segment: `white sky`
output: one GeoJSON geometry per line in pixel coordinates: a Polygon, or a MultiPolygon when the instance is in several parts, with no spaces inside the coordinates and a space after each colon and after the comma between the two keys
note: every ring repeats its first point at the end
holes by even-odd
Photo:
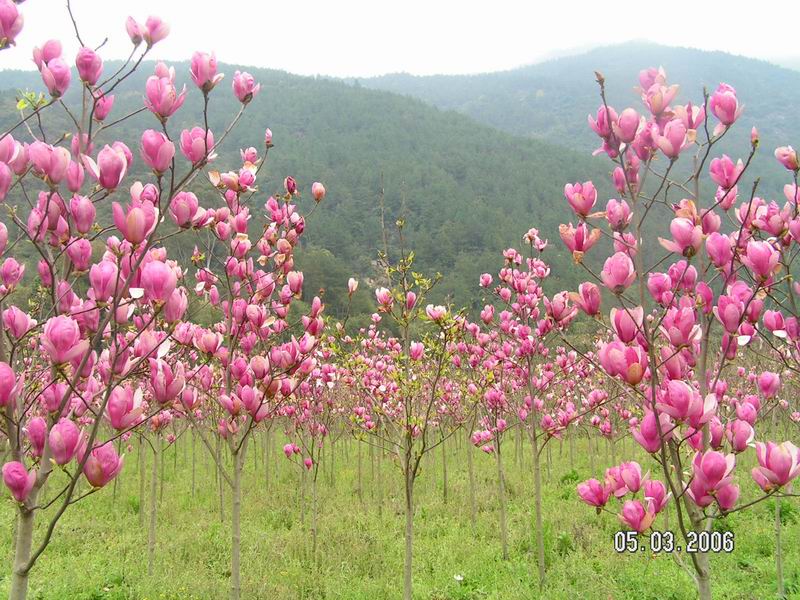
{"type": "MultiPolygon", "coordinates": [[[[172,26],[170,37],[155,47],[152,56],[167,60],[188,59],[194,50],[215,51],[220,61],[280,69],[306,75],[363,76],[402,71],[418,74],[483,72],[517,67],[571,49],[611,44],[632,39],[648,39],[659,43],[719,50],[760,58],[783,58],[800,56],[796,35],[800,14],[800,2],[762,0],[743,9],[738,1],[667,3],[615,0],[605,5],[598,1],[466,0],[186,0],[72,0],[72,4],[85,42],[94,47],[108,35],[109,43],[100,51],[104,59],[125,58],[131,47],[123,25],[129,13],[142,23],[149,14],[159,15],[172,26]]],[[[55,36],[65,44],[65,54],[71,62],[78,47],[66,9],[66,0],[28,0],[19,7],[27,19],[16,48],[0,52],[0,68],[34,68],[30,58],[32,48],[55,36]]]]}

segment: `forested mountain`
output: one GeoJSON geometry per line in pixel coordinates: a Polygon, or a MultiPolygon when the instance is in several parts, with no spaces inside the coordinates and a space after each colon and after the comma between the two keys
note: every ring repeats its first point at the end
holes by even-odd
{"type": "MultiPolygon", "coordinates": [[[[306,212],[312,203],[309,190],[313,180],[324,181],[329,194],[309,222],[307,244],[301,260],[309,293],[325,287],[330,310],[340,313],[346,298],[346,283],[348,276],[375,277],[374,261],[381,243],[379,194],[383,180],[388,225],[392,228],[397,216],[406,216],[407,246],[416,250],[420,272],[442,271],[445,277],[437,292],[440,297],[451,296],[459,304],[479,302],[478,275],[483,271],[496,271],[501,265],[501,250],[520,243],[522,233],[534,225],[552,242],[547,252],[568,280],[554,281],[554,286],[574,287],[579,278],[558,237],[558,224],[571,216],[563,196],[563,183],[581,178],[607,181],[609,168],[600,161],[545,141],[512,136],[454,112],[445,112],[414,99],[320,78],[299,77],[282,72],[248,68],[263,87],[231,135],[215,164],[221,171],[237,166],[239,148],[253,146],[263,149],[264,128],[271,127],[276,147],[269,152],[268,165],[262,172],[254,213],[258,214],[269,193],[280,190],[284,176],[291,174],[299,180],[306,212]]],[[[0,127],[14,123],[16,89],[44,89],[37,72],[8,71],[0,73],[0,127]]],[[[121,139],[135,151],[134,176],[144,174],[137,150],[141,130],[160,127],[154,116],[146,111],[121,123],[98,140],[98,144],[121,139]]],[[[190,89],[186,103],[167,124],[174,140],[183,128],[202,124],[202,98],[189,79],[189,65],[174,64],[180,81],[190,89]]],[[[219,136],[239,105],[230,90],[230,78],[237,66],[220,65],[228,77],[211,95],[210,128],[219,136]]],[[[147,63],[117,90],[110,121],[141,107],[145,80],[155,65],[147,63]]],[[[59,117],[48,138],[74,129],[60,105],[49,108],[59,117]]],[[[211,204],[214,192],[206,181],[194,184],[202,203],[211,204]]],[[[369,286],[363,284],[355,311],[368,311],[369,286]]],[[[563,113],[564,122],[580,120],[580,113],[563,113]]],[[[76,77],[66,101],[76,100],[76,77]]],[[[29,138],[22,128],[14,133],[24,140],[29,138]]],[[[192,236],[182,236],[190,246],[181,250],[191,251],[192,236]]],[[[179,152],[181,169],[187,168],[179,152]]]]}
{"type": "Polygon", "coordinates": [[[586,153],[597,146],[597,138],[587,126],[586,115],[595,113],[600,103],[594,72],[599,70],[605,77],[609,104],[620,110],[628,106],[644,109],[632,88],[638,84],[637,72],[649,66],[664,66],[670,82],[682,84],[677,101],[701,103],[703,86],[712,92],[721,81],[734,86],[745,107],[739,131],[724,140],[719,149],[744,157],[748,152],[750,126],[757,126],[761,135],[762,146],[754,165],[759,172],[766,174],[763,183],[765,192],[778,195],[786,176],[772,158],[774,147],[789,144],[800,145],[800,122],[795,118],[793,109],[800,86],[800,72],[776,66],[767,62],[724,53],[663,46],[642,42],[633,42],[591,50],[582,54],[560,58],[512,70],[477,75],[437,76],[418,77],[405,74],[396,74],[360,80],[357,85],[411,95],[444,109],[451,109],[468,115],[481,122],[514,134],[548,140],[586,153]]]}

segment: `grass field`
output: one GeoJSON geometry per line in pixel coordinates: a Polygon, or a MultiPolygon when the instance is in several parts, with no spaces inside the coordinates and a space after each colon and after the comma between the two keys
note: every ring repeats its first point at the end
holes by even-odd
{"type": "MultiPolygon", "coordinates": [[[[601,473],[612,461],[605,450],[594,451],[595,472],[591,472],[587,441],[576,443],[572,470],[567,445],[552,444],[549,473],[544,469],[544,504],[547,580],[540,595],[533,556],[531,459],[526,446],[518,453],[510,437],[503,448],[507,482],[510,560],[503,561],[500,550],[495,460],[473,449],[478,503],[477,525],[471,525],[465,444],[452,441],[447,449],[447,501],[443,498],[442,454],[429,456],[418,484],[415,530],[415,598],[436,600],[556,598],[561,599],[686,599],[696,597],[691,577],[668,555],[617,555],[612,540],[620,525],[611,514],[596,514],[576,498],[575,482],[601,473]]],[[[322,465],[318,481],[319,509],[319,559],[316,567],[310,555],[310,493],[301,507],[300,470],[279,452],[284,439],[276,435],[271,457],[265,461],[265,437],[249,449],[243,497],[242,538],[242,597],[272,599],[367,599],[398,598],[402,596],[403,512],[400,474],[387,457],[380,465],[362,444],[362,500],[358,493],[358,442],[344,439],[336,443],[333,473],[322,465]]],[[[141,528],[137,512],[140,502],[137,448],[128,458],[115,492],[107,488],[70,508],[58,527],[54,540],[32,572],[30,599],[214,599],[227,597],[229,566],[228,506],[222,519],[214,471],[198,440],[196,448],[196,484],[192,497],[192,443],[188,437],[164,451],[163,496],[159,503],[155,573],[147,577],[147,525],[141,528]]],[[[735,552],[711,558],[715,599],[774,599],[774,503],[767,501],[714,525],[735,532],[735,552]]],[[[800,509],[796,500],[782,504],[784,567],[788,598],[800,598],[800,509]]],[[[15,510],[10,499],[0,503],[0,516],[5,534],[0,537],[0,551],[6,558],[0,579],[0,596],[8,592],[15,510]]],[[[753,458],[752,450],[737,470],[744,498],[755,497],[755,485],[744,477],[753,458]]],[[[628,439],[626,452],[616,451],[617,458],[635,458],[658,474],[656,469],[628,439]]],[[[666,529],[662,515],[655,528],[666,529]]]]}

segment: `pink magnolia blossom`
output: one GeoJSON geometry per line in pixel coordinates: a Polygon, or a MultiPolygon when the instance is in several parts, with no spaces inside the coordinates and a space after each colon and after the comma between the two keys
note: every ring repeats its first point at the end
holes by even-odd
{"type": "Polygon", "coordinates": [[[45,86],[53,97],[56,98],[63,96],[69,86],[71,79],[71,74],[70,67],[61,57],[57,57],[42,65],[40,70],[42,79],[45,86]]]}
{"type": "Polygon", "coordinates": [[[145,297],[151,302],[156,303],[164,303],[170,298],[177,284],[177,278],[173,269],[163,262],[157,260],[153,260],[144,265],[141,271],[141,287],[143,288],[145,297]]]}
{"type": "Polygon", "coordinates": [[[17,461],[5,463],[2,468],[3,482],[9,490],[16,501],[22,503],[27,499],[36,481],[37,473],[33,468],[29,473],[23,464],[17,461]]]}
{"type": "Polygon", "coordinates": [[[657,145],[664,155],[671,159],[676,159],[680,153],[687,145],[687,130],[683,123],[677,118],[667,122],[657,140],[657,145]]]}
{"type": "Polygon", "coordinates": [[[186,96],[185,85],[179,94],[174,83],[174,70],[167,69],[167,67],[160,62],[156,69],[156,74],[149,77],[145,87],[145,106],[154,114],[163,121],[173,115],[184,103],[186,96]]]}
{"type": "Polygon", "coordinates": [[[196,86],[208,94],[223,78],[224,74],[217,74],[217,62],[214,53],[209,54],[202,52],[195,52],[192,56],[190,70],[192,79],[196,86]]]}
{"type": "Polygon", "coordinates": [[[63,466],[70,462],[79,452],[84,441],[82,433],[78,427],[72,420],[63,418],[59,420],[51,429],[48,438],[50,448],[52,453],[53,459],[58,465],[63,466]]]}
{"type": "Polygon", "coordinates": [[[654,507],[652,502],[646,502],[647,507],[640,500],[627,500],[624,504],[621,512],[619,516],[620,520],[624,525],[637,532],[641,533],[650,528],[656,516],[654,507]]]}
{"type": "Polygon", "coordinates": [[[763,241],[751,241],[747,243],[746,251],[742,259],[742,263],[749,268],[755,278],[764,281],[768,279],[780,269],[780,254],[769,242],[763,241]]]}
{"type": "Polygon", "coordinates": [[[168,24],[164,22],[159,18],[154,16],[149,16],[146,20],[144,27],[142,29],[143,38],[149,47],[166,38],[170,32],[170,28],[168,24]]]}
{"type": "Polygon", "coordinates": [[[776,149],[774,153],[775,158],[788,170],[797,172],[796,171],[800,170],[800,162],[797,151],[791,146],[784,146],[776,149]]]}
{"type": "Polygon", "coordinates": [[[78,324],[73,318],[63,315],[50,318],[45,324],[41,339],[42,346],[49,356],[52,363],[63,364],[83,355],[89,348],[89,341],[82,339],[78,324]]]}
{"type": "Polygon", "coordinates": [[[236,97],[241,103],[246,104],[250,102],[258,93],[260,89],[260,84],[256,84],[252,75],[246,72],[241,72],[237,70],[234,75],[232,83],[232,88],[236,97]]]}
{"type": "Polygon", "coordinates": [[[170,402],[176,398],[183,390],[185,385],[184,368],[183,363],[179,362],[174,370],[165,360],[149,358],[151,373],[151,384],[154,396],[157,401],[163,403],[170,402]]]}
{"type": "Polygon", "coordinates": [[[167,137],[164,133],[149,129],[142,133],[140,151],[141,155],[145,163],[154,170],[158,175],[170,168],[175,152],[175,146],[167,137]]]}
{"type": "Polygon", "coordinates": [[[194,193],[182,191],[175,195],[170,204],[170,214],[177,225],[182,228],[191,227],[193,224],[193,220],[198,213],[199,205],[198,199],[194,193]]]}
{"type": "Polygon", "coordinates": [[[569,226],[562,224],[559,227],[559,235],[564,243],[573,255],[574,260],[578,262],[582,261],[583,255],[602,237],[602,232],[598,229],[591,229],[584,223],[580,223],[575,229],[570,222],[569,226]]]}
{"type": "Polygon", "coordinates": [[[117,453],[113,443],[107,442],[101,446],[92,449],[84,465],[83,473],[87,480],[93,487],[98,488],[104,486],[116,477],[123,467],[124,457],[120,457],[117,453]]]}
{"type": "Polygon", "coordinates": [[[706,507],[714,502],[714,497],[721,492],[729,492],[725,496],[728,500],[734,495],[733,504],[738,496],[738,486],[733,486],[731,474],[735,465],[735,454],[725,455],[717,451],[709,450],[704,453],[697,452],[692,463],[693,471],[693,476],[686,493],[699,507],[706,507]],[[735,487],[735,495],[730,490],[725,490],[731,486],[735,487]]]}
{"type": "Polygon", "coordinates": [[[124,151],[120,146],[116,147],[105,145],[98,155],[97,162],[87,155],[82,156],[83,163],[87,170],[102,187],[108,190],[113,190],[118,187],[125,175],[128,167],[128,161],[124,151]]]}
{"type": "Polygon", "coordinates": [[[722,158],[714,158],[711,162],[709,171],[713,181],[723,189],[729,189],[733,187],[744,170],[744,164],[740,158],[735,165],[728,155],[723,154],[722,158]]]}
{"type": "Polygon", "coordinates": [[[644,311],[642,307],[637,307],[630,309],[622,309],[612,308],[610,314],[611,325],[619,340],[626,344],[634,341],[641,331],[643,325],[644,311]]]}
{"type": "Polygon", "coordinates": [[[753,468],[751,473],[754,480],[765,492],[785,486],[800,474],[800,450],[792,443],[788,441],[779,444],[773,442],[761,443],[756,443],[756,454],[759,466],[753,468]]]}
{"type": "Polygon", "coordinates": [[[194,127],[190,130],[185,129],[181,132],[180,142],[181,151],[188,160],[194,164],[198,164],[205,160],[212,161],[217,155],[213,152],[214,146],[214,136],[210,129],[207,131],[200,127],[194,127]]]}
{"type": "Polygon", "coordinates": [[[0,362],[0,407],[9,406],[15,401],[20,389],[20,384],[12,368],[6,362],[0,362]]]}
{"type": "Polygon", "coordinates": [[[604,284],[608,289],[617,294],[621,293],[631,285],[635,279],[636,273],[633,262],[629,256],[622,252],[617,252],[606,260],[603,268],[601,272],[601,278],[604,284]]]}
{"type": "Polygon", "coordinates": [[[742,112],[743,108],[739,105],[735,89],[731,86],[721,82],[718,87],[709,99],[709,107],[712,113],[720,122],[723,126],[730,126],[738,119],[742,112]]]}
{"type": "Polygon", "coordinates": [[[595,316],[599,314],[601,302],[601,296],[599,288],[593,283],[589,282],[584,282],[579,285],[578,292],[570,295],[570,297],[575,304],[589,316],[595,316]]]}
{"type": "Polygon", "coordinates": [[[15,44],[15,39],[22,29],[24,21],[22,14],[20,14],[15,3],[11,0],[0,0],[0,49],[6,48],[15,44]]]}
{"type": "Polygon", "coordinates": [[[606,505],[611,495],[611,488],[607,483],[602,483],[596,479],[590,479],[577,485],[577,491],[582,501],[591,506],[599,508],[606,505]]]}
{"type": "Polygon", "coordinates": [[[638,424],[638,427],[631,427],[631,433],[634,439],[649,453],[656,453],[660,448],[662,439],[665,441],[672,439],[673,435],[674,426],[668,414],[664,412],[659,413],[659,424],[656,423],[656,419],[655,414],[651,411],[647,411],[644,416],[638,424]],[[659,437],[658,431],[660,423],[661,437],[659,437]]]}
{"type": "Polygon", "coordinates": [[[669,251],[681,254],[685,256],[693,256],[699,249],[702,243],[703,236],[701,227],[688,218],[682,217],[676,217],[671,222],[670,226],[671,240],[659,238],[660,244],[669,251]]]}
{"type": "Polygon", "coordinates": [[[318,203],[324,199],[326,192],[325,188],[323,184],[319,182],[313,182],[311,190],[313,199],[318,203]]]}
{"type": "Polygon", "coordinates": [[[597,192],[591,181],[582,183],[566,184],[564,190],[564,194],[576,214],[584,217],[589,214],[597,199],[597,192]]]}
{"type": "Polygon", "coordinates": [[[124,213],[123,208],[116,202],[112,203],[112,213],[114,224],[127,241],[133,244],[139,244],[144,241],[149,234],[153,231],[157,223],[157,211],[152,202],[133,199],[124,213]]]}
{"type": "Polygon", "coordinates": [[[91,86],[95,85],[99,79],[103,68],[103,62],[99,55],[91,49],[83,46],[78,52],[76,59],[76,65],[79,77],[84,82],[91,86]]]}

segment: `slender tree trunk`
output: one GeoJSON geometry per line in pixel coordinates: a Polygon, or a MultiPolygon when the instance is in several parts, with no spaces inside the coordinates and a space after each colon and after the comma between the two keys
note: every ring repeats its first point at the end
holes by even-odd
{"type": "Polygon", "coordinates": [[[610,446],[611,457],[611,461],[612,465],[617,465],[616,453],[616,449],[614,440],[612,438],[608,438],[609,448],[610,446]]]}
{"type": "Polygon", "coordinates": [[[448,475],[447,464],[446,443],[443,436],[441,443],[442,474],[442,486],[443,503],[446,505],[448,501],[448,475]]]}
{"type": "Polygon", "coordinates": [[[502,554],[503,560],[508,560],[509,556],[508,551],[508,538],[506,516],[506,503],[505,486],[503,466],[502,462],[501,445],[498,439],[495,455],[497,471],[498,499],[500,518],[500,527],[502,554]]]}
{"type": "Polygon", "coordinates": [[[138,514],[140,527],[143,531],[145,523],[145,506],[146,502],[145,493],[145,485],[146,457],[144,450],[144,446],[145,440],[143,436],[140,439],[138,452],[139,484],[139,499],[138,514]]]}
{"type": "Polygon", "coordinates": [[[239,600],[241,591],[240,578],[240,557],[241,539],[240,528],[241,506],[241,477],[243,466],[243,456],[239,451],[232,454],[233,467],[232,472],[233,478],[231,494],[231,581],[230,596],[231,600],[239,600]]]}
{"type": "Polygon", "coordinates": [[[159,460],[161,452],[161,444],[159,439],[153,444],[154,450],[150,486],[150,505],[148,545],[148,576],[152,576],[154,571],[155,550],[156,540],[157,510],[158,477],[159,469],[159,460]]]}
{"type": "Polygon", "coordinates": [[[785,598],[785,593],[783,575],[782,557],[781,536],[781,502],[779,498],[775,498],[775,550],[776,572],[778,598],[782,599],[785,598]]]}
{"type": "Polygon", "coordinates": [[[300,491],[299,489],[300,497],[301,524],[304,528],[306,523],[306,508],[305,503],[306,481],[306,471],[305,466],[301,465],[300,484],[300,491]]]}
{"type": "Polygon", "coordinates": [[[330,446],[329,469],[329,478],[330,486],[335,492],[335,483],[336,485],[335,476],[335,441],[331,440],[330,446]]]}
{"type": "Polygon", "coordinates": [[[311,525],[312,533],[312,561],[316,569],[317,563],[317,512],[318,508],[317,503],[317,468],[315,465],[312,477],[312,521],[311,525]]]}
{"type": "Polygon", "coordinates": [[[475,529],[477,524],[477,512],[474,468],[472,452],[473,448],[470,442],[464,446],[466,446],[468,470],[469,484],[470,515],[472,528],[475,529]]]}
{"type": "Polygon", "coordinates": [[[191,493],[193,499],[195,497],[196,487],[196,433],[194,429],[192,429],[191,459],[192,460],[191,489],[191,493]]]}
{"type": "Polygon", "coordinates": [[[359,500],[363,503],[362,476],[362,451],[361,444],[359,441],[357,451],[357,475],[358,479],[357,484],[357,492],[359,500]]]}
{"type": "Polygon", "coordinates": [[[378,449],[377,456],[377,496],[378,514],[380,518],[382,515],[383,495],[382,474],[383,448],[382,446],[378,449]]]}
{"type": "Polygon", "coordinates": [[[534,471],[534,509],[535,515],[537,558],[537,565],[540,591],[543,589],[545,578],[545,559],[543,529],[542,504],[541,462],[535,422],[531,421],[532,431],[531,441],[532,447],[532,455],[534,471]]]}
{"type": "Polygon", "coordinates": [[[567,431],[568,438],[569,450],[570,470],[574,470],[574,431],[567,431]]]}
{"type": "Polygon", "coordinates": [[[369,443],[370,472],[370,481],[371,485],[370,494],[370,498],[374,497],[374,493],[375,473],[375,466],[374,445],[369,443]]]}
{"type": "Polygon", "coordinates": [[[552,461],[552,444],[548,444],[546,451],[547,455],[546,459],[547,477],[549,483],[551,479],[552,461]]]}
{"type": "Polygon", "coordinates": [[[161,447],[159,451],[160,455],[160,476],[159,499],[159,503],[163,503],[163,499],[165,476],[165,466],[166,460],[164,460],[164,446],[163,437],[159,436],[159,443],[161,447]]]}
{"type": "Polygon", "coordinates": [[[410,458],[410,451],[407,451],[405,470],[405,515],[406,519],[405,532],[405,553],[404,576],[404,600],[413,600],[412,562],[413,560],[413,515],[414,511],[413,496],[414,477],[411,471],[410,458]]]}
{"type": "Polygon", "coordinates": [[[219,499],[219,508],[220,520],[224,523],[224,494],[223,485],[224,481],[221,472],[222,467],[221,444],[219,436],[216,436],[216,456],[215,467],[217,471],[217,475],[219,499]]]}
{"type": "Polygon", "coordinates": [[[595,473],[595,452],[592,435],[592,432],[590,431],[587,438],[588,451],[589,457],[590,467],[590,471],[592,475],[595,473]]]}
{"type": "Polygon", "coordinates": [[[271,453],[271,431],[267,429],[265,443],[265,447],[264,454],[265,452],[264,462],[265,488],[268,490],[270,486],[270,479],[271,471],[270,467],[271,453]]]}
{"type": "MultiPolygon", "coordinates": [[[[30,559],[33,539],[35,511],[22,507],[18,509],[14,564],[12,569],[11,584],[9,595],[9,600],[25,600],[28,592],[29,572],[25,567],[30,559]]],[[[31,501],[36,502],[35,496],[31,501]]]]}

